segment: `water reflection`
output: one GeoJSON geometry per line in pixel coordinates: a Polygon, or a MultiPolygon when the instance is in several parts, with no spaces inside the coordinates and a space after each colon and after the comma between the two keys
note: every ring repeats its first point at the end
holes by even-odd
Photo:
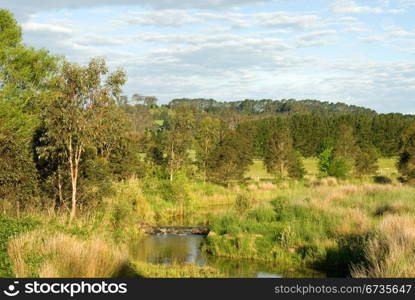
{"type": "Polygon", "coordinates": [[[134,249],[134,255],[140,260],[156,264],[191,263],[201,266],[211,266],[216,268],[228,277],[251,277],[266,278],[289,277],[322,277],[322,274],[309,270],[299,272],[290,269],[286,270],[275,264],[267,262],[262,262],[250,260],[244,260],[214,257],[203,253],[198,249],[204,236],[196,235],[180,235],[167,234],[163,235],[153,235],[145,237],[134,249]]]}

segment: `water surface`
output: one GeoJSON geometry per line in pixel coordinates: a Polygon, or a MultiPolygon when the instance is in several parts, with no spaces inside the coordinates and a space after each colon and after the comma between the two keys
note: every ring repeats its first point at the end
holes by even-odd
{"type": "Polygon", "coordinates": [[[228,277],[241,278],[253,278],[251,277],[262,278],[295,277],[322,277],[322,274],[312,270],[303,270],[299,271],[290,269],[285,269],[276,263],[264,262],[252,260],[246,260],[214,257],[201,252],[200,245],[204,237],[199,235],[188,234],[184,235],[165,234],[163,235],[150,235],[146,237],[135,247],[134,254],[137,259],[151,263],[158,264],[187,263],[192,263],[199,266],[211,266],[219,270],[228,277]]]}

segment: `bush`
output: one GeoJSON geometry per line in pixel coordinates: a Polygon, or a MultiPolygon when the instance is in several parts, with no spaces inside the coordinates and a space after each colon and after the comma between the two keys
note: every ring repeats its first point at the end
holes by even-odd
{"type": "Polygon", "coordinates": [[[240,193],[236,198],[235,207],[238,212],[242,214],[252,207],[252,201],[248,195],[244,193],[240,193]]]}
{"type": "Polygon", "coordinates": [[[278,219],[282,218],[283,210],[288,204],[287,201],[287,198],[283,197],[278,197],[270,202],[275,212],[278,219]]]}
{"type": "Polygon", "coordinates": [[[274,210],[270,207],[267,207],[263,206],[265,207],[260,207],[253,210],[248,213],[248,219],[253,219],[256,221],[261,223],[266,222],[271,222],[275,220],[276,216],[276,214],[274,210]]]}
{"type": "Polygon", "coordinates": [[[303,164],[302,159],[299,153],[295,152],[290,155],[292,156],[288,168],[288,174],[290,178],[297,179],[301,179],[305,176],[306,172],[306,171],[303,164]]]}
{"type": "Polygon", "coordinates": [[[388,177],[384,176],[374,176],[373,179],[374,182],[378,184],[392,184],[392,180],[388,177]]]}
{"type": "Polygon", "coordinates": [[[343,179],[347,176],[351,169],[349,162],[344,159],[339,158],[332,160],[328,168],[327,173],[330,176],[343,179]]]}

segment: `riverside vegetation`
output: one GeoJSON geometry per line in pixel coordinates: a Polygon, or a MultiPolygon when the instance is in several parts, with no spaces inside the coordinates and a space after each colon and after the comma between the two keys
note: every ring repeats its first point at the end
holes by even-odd
{"type": "Polygon", "coordinates": [[[208,255],[276,263],[285,268],[320,270],[331,276],[382,277],[415,277],[415,116],[400,114],[379,114],[366,108],[309,100],[248,100],[224,103],[209,99],[174,99],[169,104],[158,106],[156,97],[134,94],[130,99],[122,94],[122,86],[127,79],[123,69],[110,73],[103,58],[93,58],[86,67],[52,55],[46,50],[36,50],[22,43],[21,30],[9,11],[0,11],[0,277],[226,277],[224,273],[215,268],[176,263],[169,266],[152,264],[136,259],[133,249],[145,235],[144,228],[149,225],[206,225],[211,233],[202,241],[201,250],[208,255]]]}

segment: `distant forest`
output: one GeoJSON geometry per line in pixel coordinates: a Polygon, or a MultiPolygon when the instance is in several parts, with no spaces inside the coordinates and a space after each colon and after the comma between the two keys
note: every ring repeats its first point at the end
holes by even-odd
{"type": "MultiPolygon", "coordinates": [[[[130,116],[134,124],[142,123],[140,127],[152,128],[156,119],[163,121],[166,117],[166,110],[176,110],[181,107],[191,109],[199,120],[208,115],[221,120],[231,128],[236,128],[241,124],[250,125],[256,128],[255,134],[248,136],[258,148],[261,143],[260,139],[269,128],[264,128],[268,120],[274,118],[285,118],[289,123],[294,146],[304,157],[317,156],[323,144],[334,142],[338,133],[338,128],[343,124],[353,128],[353,134],[359,140],[363,140],[376,148],[380,155],[386,157],[397,156],[402,148],[401,136],[415,120],[415,116],[397,113],[379,114],[375,111],[367,108],[341,103],[333,103],[314,100],[271,100],[267,99],[261,100],[249,100],[226,102],[220,102],[213,99],[183,99],[173,99],[168,105],[160,107],[159,112],[150,117],[150,110],[154,111],[155,105],[138,105],[124,104],[124,109],[130,116]]],[[[136,128],[136,130],[143,132],[143,128],[136,128]]]]}

